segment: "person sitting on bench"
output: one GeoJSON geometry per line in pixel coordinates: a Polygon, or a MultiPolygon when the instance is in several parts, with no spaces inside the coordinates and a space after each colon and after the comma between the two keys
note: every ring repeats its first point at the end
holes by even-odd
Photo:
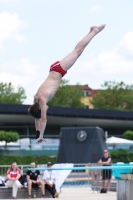
{"type": "Polygon", "coordinates": [[[12,195],[13,199],[16,199],[18,188],[22,188],[23,186],[20,182],[19,180],[21,176],[21,172],[19,168],[18,167],[16,162],[15,162],[13,163],[12,163],[10,168],[7,172],[7,179],[6,186],[8,187],[12,187],[12,195]]]}
{"type": "Polygon", "coordinates": [[[56,173],[55,170],[50,169],[52,168],[52,164],[53,163],[49,162],[48,161],[47,168],[49,168],[49,170],[45,170],[43,175],[44,185],[45,183],[45,188],[52,194],[53,198],[57,197],[58,199],[59,194],[56,190],[55,184],[57,176],[56,177],[56,173]]]}
{"type": "MultiPolygon", "coordinates": [[[[41,181],[40,176],[40,171],[38,170],[28,170],[27,173],[28,189],[29,198],[31,198],[31,193],[32,187],[34,188],[40,186],[41,186],[42,196],[43,197],[45,197],[45,193],[43,181],[41,181]]],[[[35,162],[32,162],[30,165],[31,168],[35,168],[36,166],[35,162]]]]}

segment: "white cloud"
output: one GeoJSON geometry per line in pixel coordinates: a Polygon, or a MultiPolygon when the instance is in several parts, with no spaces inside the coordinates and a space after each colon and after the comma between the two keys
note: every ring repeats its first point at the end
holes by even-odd
{"type": "Polygon", "coordinates": [[[133,32],[129,31],[131,32],[129,32],[125,35],[123,39],[118,46],[116,50],[116,51],[122,55],[124,57],[126,58],[124,59],[131,60],[132,60],[133,56],[133,32]]]}
{"type": "Polygon", "coordinates": [[[94,6],[90,8],[90,12],[98,12],[103,8],[99,6],[98,6],[94,6]]]}
{"type": "Polygon", "coordinates": [[[31,90],[32,88],[30,83],[34,82],[36,78],[37,74],[39,74],[38,69],[40,69],[40,66],[33,64],[28,58],[24,58],[18,61],[16,60],[12,60],[8,62],[7,62],[2,66],[0,68],[1,73],[0,74],[0,80],[3,82],[12,82],[14,86],[22,85],[24,87],[29,87],[31,90]]]}
{"type": "Polygon", "coordinates": [[[7,4],[11,3],[18,2],[21,0],[0,0],[1,3],[9,3],[7,4]]]}
{"type": "Polygon", "coordinates": [[[19,19],[19,15],[15,13],[13,14],[9,14],[11,13],[3,12],[5,13],[0,13],[0,47],[3,47],[3,44],[5,40],[8,40],[13,39],[17,41],[18,42],[23,42],[25,39],[24,35],[23,35],[19,33],[20,29],[22,29],[26,27],[27,23],[19,19]]]}
{"type": "Polygon", "coordinates": [[[17,42],[21,43],[21,42],[25,41],[25,36],[20,34],[16,34],[15,38],[17,42]]]}
{"type": "Polygon", "coordinates": [[[45,77],[45,74],[47,77],[48,73],[48,69],[43,67],[46,65],[43,66],[32,63],[32,61],[28,58],[24,58],[20,60],[11,60],[5,63],[4,65],[0,66],[0,82],[8,83],[10,82],[12,83],[14,87],[16,87],[21,85],[26,91],[27,98],[25,102],[25,103],[29,104],[33,102],[33,96],[36,92],[41,83],[44,81],[45,77]]]}
{"type": "Polygon", "coordinates": [[[132,59],[129,59],[129,55],[131,54],[132,56],[133,52],[133,32],[128,32],[124,37],[122,41],[120,41],[120,42],[113,50],[109,51],[102,52],[101,55],[100,53],[96,59],[97,65],[96,63],[95,68],[98,64],[99,62],[100,68],[103,74],[114,74],[118,73],[121,74],[129,72],[127,73],[132,73],[133,71],[133,56],[132,59]]]}
{"type": "Polygon", "coordinates": [[[81,85],[82,84],[87,84],[87,83],[91,85],[92,83],[92,87],[97,87],[97,88],[106,80],[110,80],[123,81],[128,84],[133,84],[132,76],[133,72],[133,32],[128,32],[118,44],[111,50],[105,51],[100,53],[96,56],[90,57],[90,60],[87,60],[79,62],[75,64],[74,68],[71,69],[71,73],[68,74],[68,78],[67,79],[71,80],[70,82],[74,84],[75,80],[80,80],[81,85]],[[76,67],[76,78],[72,75],[75,70],[76,67]]]}
{"type": "Polygon", "coordinates": [[[11,74],[16,74],[21,76],[24,75],[24,76],[26,75],[31,76],[31,73],[33,78],[36,74],[36,71],[38,67],[39,66],[34,65],[30,60],[31,59],[25,58],[22,59],[18,61],[16,60],[11,60],[7,62],[3,65],[0,67],[0,71],[4,73],[5,72],[7,72],[11,74]]]}

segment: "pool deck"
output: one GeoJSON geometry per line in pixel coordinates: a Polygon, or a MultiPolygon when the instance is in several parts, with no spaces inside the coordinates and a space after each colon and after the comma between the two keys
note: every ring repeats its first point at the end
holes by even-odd
{"type": "MultiPolygon", "coordinates": [[[[92,191],[90,188],[84,188],[86,187],[81,188],[77,187],[73,187],[71,188],[62,188],[62,192],[60,194],[59,199],[62,200],[105,200],[103,199],[108,200],[117,200],[116,196],[116,192],[110,192],[103,194],[99,193],[95,191],[93,194],[92,191]]],[[[41,198],[36,198],[36,200],[38,200],[41,198]]],[[[50,198],[44,198],[48,200],[50,198]]],[[[29,200],[27,199],[26,199],[24,200],[29,200]]]]}
{"type": "Polygon", "coordinates": [[[76,187],[78,188],[62,188],[62,193],[60,195],[59,199],[64,200],[66,199],[71,200],[105,200],[103,199],[110,200],[116,200],[116,192],[111,192],[103,194],[96,192],[95,190],[94,194],[90,188],[80,188],[76,187]]]}

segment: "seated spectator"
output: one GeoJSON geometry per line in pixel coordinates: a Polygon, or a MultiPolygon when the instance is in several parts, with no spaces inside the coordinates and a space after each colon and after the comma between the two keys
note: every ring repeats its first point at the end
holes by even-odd
{"type": "Polygon", "coordinates": [[[51,169],[52,165],[52,164],[53,163],[49,162],[48,161],[47,168],[49,168],[49,170],[45,170],[43,175],[44,185],[45,183],[45,188],[52,194],[53,198],[57,197],[58,199],[59,194],[60,193],[56,192],[55,184],[56,180],[57,176],[56,178],[56,174],[55,170],[53,170],[51,169]]]}
{"type": "Polygon", "coordinates": [[[0,186],[5,186],[5,178],[1,176],[0,177],[0,186]]]}
{"type": "MultiPolygon", "coordinates": [[[[41,186],[42,196],[43,197],[45,197],[44,184],[42,180],[41,182],[40,175],[40,171],[38,170],[28,170],[27,173],[28,189],[29,198],[31,198],[31,193],[32,187],[34,188],[40,186],[41,186]]],[[[31,168],[35,168],[36,166],[36,165],[33,161],[30,165],[31,168]]]]}
{"type": "Polygon", "coordinates": [[[12,187],[12,195],[13,199],[16,199],[18,188],[22,188],[23,187],[20,182],[19,180],[21,176],[21,172],[17,165],[17,163],[13,162],[15,163],[12,163],[10,168],[7,172],[7,179],[6,186],[8,187],[12,187]]]}
{"type": "MultiPolygon", "coordinates": [[[[103,169],[102,172],[102,188],[106,187],[105,186],[105,180],[107,179],[108,180],[106,193],[107,193],[110,187],[110,183],[111,179],[112,171],[111,169],[103,169]]],[[[104,154],[102,158],[98,161],[98,164],[105,166],[111,166],[111,161],[112,163],[111,158],[108,153],[108,150],[104,150],[103,154],[104,152],[104,154]]]]}

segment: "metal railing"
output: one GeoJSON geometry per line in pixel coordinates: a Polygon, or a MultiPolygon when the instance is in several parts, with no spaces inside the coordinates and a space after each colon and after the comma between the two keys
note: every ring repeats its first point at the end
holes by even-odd
{"type": "Polygon", "coordinates": [[[79,169],[75,170],[72,170],[68,177],[66,179],[62,186],[63,187],[89,187],[91,183],[89,175],[88,170],[81,170],[80,168],[83,167],[87,166],[86,162],[85,164],[80,164],[80,163],[78,164],[74,164],[74,168],[79,167],[79,169]]]}
{"type": "MultiPolygon", "coordinates": [[[[118,164],[111,166],[98,166],[98,164],[94,163],[89,164],[89,166],[86,162],[85,164],[73,164],[75,165],[71,168],[56,168],[53,170],[58,170],[62,172],[63,174],[63,170],[71,170],[70,174],[67,177],[64,181],[63,185],[60,187],[92,187],[90,188],[94,191],[100,191],[102,187],[107,188],[108,186],[108,180],[110,180],[110,185],[109,189],[112,191],[116,191],[117,185],[117,180],[122,178],[121,177],[120,175],[123,173],[124,175],[125,173],[129,174],[133,173],[132,169],[133,169],[133,164],[118,164]],[[105,181],[104,186],[102,186],[103,182],[103,178],[107,179],[107,181],[105,181]],[[110,170],[112,170],[111,174],[110,175],[110,170]]],[[[0,165],[0,175],[5,177],[8,169],[10,168],[10,165],[0,165]]],[[[31,168],[30,167],[30,165],[18,165],[22,172],[22,173],[26,174],[27,169],[31,168]]],[[[46,164],[42,165],[38,165],[37,168],[38,169],[41,171],[41,178],[44,171],[47,167],[46,168],[46,164]]],[[[133,179],[133,174],[132,174],[131,178],[133,179]]]]}
{"type": "MultiPolygon", "coordinates": [[[[0,165],[0,176],[6,177],[8,169],[10,169],[11,165],[0,165]]],[[[31,166],[29,165],[18,165],[18,167],[20,168],[22,175],[23,173],[23,169],[29,168],[31,166]]]]}

